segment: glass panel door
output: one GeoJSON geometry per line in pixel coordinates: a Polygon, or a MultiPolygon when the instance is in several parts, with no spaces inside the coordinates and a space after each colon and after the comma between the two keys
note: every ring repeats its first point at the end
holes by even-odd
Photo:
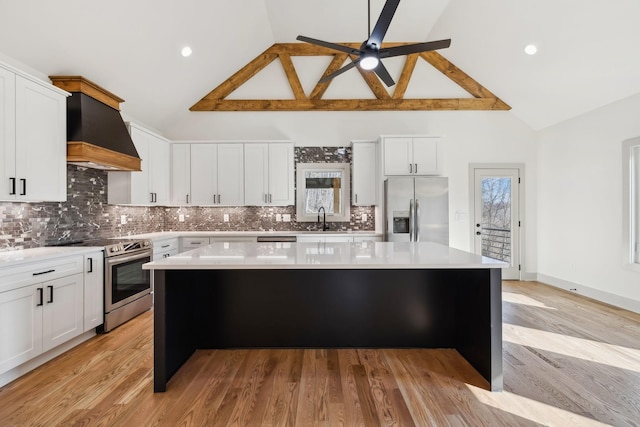
{"type": "Polygon", "coordinates": [[[518,280],[520,276],[519,244],[518,185],[519,173],[518,169],[488,169],[476,168],[474,182],[474,249],[476,253],[506,262],[510,267],[503,270],[503,279],[518,280]]]}

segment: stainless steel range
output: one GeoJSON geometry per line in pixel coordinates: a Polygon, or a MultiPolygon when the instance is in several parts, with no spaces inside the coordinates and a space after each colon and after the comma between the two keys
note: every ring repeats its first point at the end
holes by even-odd
{"type": "Polygon", "coordinates": [[[90,246],[103,247],[105,256],[104,295],[104,324],[96,328],[98,333],[107,332],[122,324],[152,307],[153,302],[151,278],[149,270],[143,270],[142,265],[152,260],[153,251],[151,240],[133,239],[129,240],[103,239],[101,240],[69,241],[62,241],[48,242],[47,246],[90,246]]]}
{"type": "Polygon", "coordinates": [[[152,240],[132,240],[130,241],[122,241],[105,245],[105,315],[103,327],[98,327],[98,332],[107,332],[151,308],[153,304],[151,278],[149,270],[143,270],[142,265],[152,260],[152,240]]]}

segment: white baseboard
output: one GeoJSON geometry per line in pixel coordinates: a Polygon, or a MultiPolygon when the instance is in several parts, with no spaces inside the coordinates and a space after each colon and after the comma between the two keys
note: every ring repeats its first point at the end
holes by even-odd
{"type": "Polygon", "coordinates": [[[51,360],[83,342],[88,340],[96,335],[96,333],[93,329],[80,335],[54,348],[49,351],[34,358],[4,373],[0,374],[0,388],[51,360]]]}
{"type": "Polygon", "coordinates": [[[554,277],[542,274],[538,274],[538,281],[562,289],[569,291],[621,308],[640,314],[640,301],[635,300],[606,292],[554,277]]]}
{"type": "Polygon", "coordinates": [[[521,281],[536,281],[538,280],[537,275],[537,273],[523,272],[521,274],[521,281]]]}

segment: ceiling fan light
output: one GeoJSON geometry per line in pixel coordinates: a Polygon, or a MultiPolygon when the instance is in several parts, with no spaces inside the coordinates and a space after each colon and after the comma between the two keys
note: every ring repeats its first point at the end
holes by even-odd
{"type": "Polygon", "coordinates": [[[359,64],[362,69],[367,70],[371,70],[375,69],[378,65],[379,63],[379,59],[375,56],[365,56],[360,60],[359,64]]]}

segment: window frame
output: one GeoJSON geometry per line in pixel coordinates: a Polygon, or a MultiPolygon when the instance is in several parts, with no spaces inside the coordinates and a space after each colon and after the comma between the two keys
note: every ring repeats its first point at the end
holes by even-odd
{"type": "Polygon", "coordinates": [[[634,271],[640,272],[640,137],[637,137],[623,141],[622,146],[622,164],[623,220],[622,253],[624,266],[634,271]]]}
{"type": "Polygon", "coordinates": [[[296,176],[297,180],[296,191],[296,221],[301,222],[317,222],[318,218],[318,214],[305,214],[303,207],[305,203],[305,172],[309,171],[314,172],[340,171],[342,173],[341,192],[342,190],[341,199],[342,204],[341,209],[342,214],[334,214],[326,213],[326,217],[327,221],[336,222],[348,222],[351,220],[350,209],[350,202],[351,198],[350,191],[350,163],[298,163],[296,166],[296,176]]]}

